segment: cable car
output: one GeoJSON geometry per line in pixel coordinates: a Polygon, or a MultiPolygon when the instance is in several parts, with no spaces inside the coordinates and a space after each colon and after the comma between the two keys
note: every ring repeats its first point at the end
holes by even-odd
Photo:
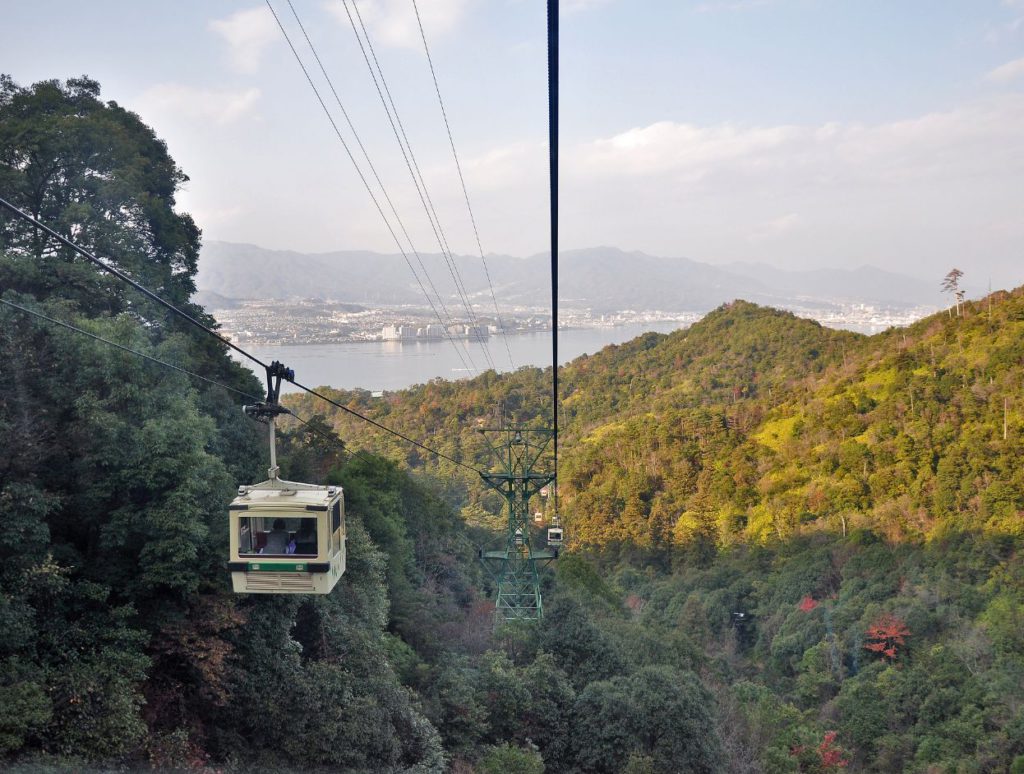
{"type": "Polygon", "coordinates": [[[259,484],[239,487],[239,493],[229,507],[230,521],[230,559],[228,566],[231,573],[233,590],[237,593],[325,594],[332,590],[346,569],[346,540],[343,489],[286,481],[273,477],[259,484]]]}
{"type": "Polygon", "coordinates": [[[278,403],[281,377],[294,380],[294,372],[275,361],[267,368],[268,396],[266,402],[243,407],[246,414],[269,425],[270,457],[269,479],[258,484],[239,487],[237,496],[229,506],[229,554],[228,568],[231,573],[233,592],[240,593],[299,594],[328,594],[346,570],[346,529],[343,491],[341,487],[286,481],[278,477],[279,470],[276,459],[275,418],[289,411],[278,403]]]}
{"type": "Polygon", "coordinates": [[[552,522],[552,526],[547,529],[547,544],[550,546],[561,546],[563,543],[563,530],[560,523],[560,519],[556,515],[552,522]]]}

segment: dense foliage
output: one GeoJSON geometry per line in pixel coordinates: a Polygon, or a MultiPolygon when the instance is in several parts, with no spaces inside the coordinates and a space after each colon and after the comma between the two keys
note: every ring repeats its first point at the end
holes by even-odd
{"type": "MultiPolygon", "coordinates": [[[[0,352],[9,379],[0,395],[0,431],[8,441],[0,472],[0,767],[22,769],[148,766],[161,769],[248,771],[665,772],[1024,771],[1024,583],[1021,383],[1024,379],[1024,293],[1014,290],[873,338],[833,331],[789,314],[735,301],[684,332],[647,336],[578,360],[565,369],[560,500],[570,545],[546,580],[544,621],[494,629],[490,583],[475,562],[476,545],[489,541],[501,504],[472,475],[299,395],[288,404],[310,424],[288,426],[279,449],[287,478],[343,484],[347,503],[348,571],[329,597],[249,597],[228,591],[226,508],[236,485],[263,477],[263,431],[238,411],[240,396],[0,305],[0,352]],[[363,453],[355,457],[324,436],[333,430],[363,453]]],[[[173,199],[185,176],[139,117],[99,98],[99,85],[83,78],[23,88],[0,79],[0,191],[182,305],[189,305],[200,234],[173,199]]],[[[217,345],[21,223],[0,216],[0,296],[256,396],[261,385],[217,345]]],[[[500,417],[541,425],[549,418],[548,373],[525,368],[457,383],[438,381],[377,399],[364,391],[331,392],[336,398],[469,464],[489,464],[477,427],[500,417]]]]}

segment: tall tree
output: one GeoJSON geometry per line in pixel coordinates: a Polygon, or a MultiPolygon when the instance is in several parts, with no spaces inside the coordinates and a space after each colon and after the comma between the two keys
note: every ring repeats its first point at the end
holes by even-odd
{"type": "Polygon", "coordinates": [[[964,273],[957,268],[952,268],[944,278],[942,284],[942,288],[943,292],[951,293],[954,297],[957,316],[961,315],[961,304],[965,293],[960,289],[959,284],[960,280],[964,273]]]}
{"type": "MultiPolygon", "coordinates": [[[[170,156],[165,143],[136,114],[100,98],[100,84],[87,77],[43,81],[26,88],[18,85],[7,75],[0,75],[0,189],[5,197],[68,238],[109,260],[175,304],[186,304],[195,289],[193,279],[199,254],[200,232],[190,215],[175,212],[177,190],[188,179],[170,156]]],[[[68,249],[29,224],[5,212],[0,214],[0,249],[18,260],[4,270],[4,284],[39,296],[60,287],[63,296],[72,295],[87,311],[136,309],[142,299],[126,293],[68,249]]]]}

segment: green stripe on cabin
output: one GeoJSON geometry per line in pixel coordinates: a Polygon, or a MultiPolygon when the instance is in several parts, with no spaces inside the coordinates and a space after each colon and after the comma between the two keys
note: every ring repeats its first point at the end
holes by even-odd
{"type": "Polygon", "coordinates": [[[248,571],[253,572],[308,572],[308,563],[278,563],[250,562],[248,565],[248,571]]]}

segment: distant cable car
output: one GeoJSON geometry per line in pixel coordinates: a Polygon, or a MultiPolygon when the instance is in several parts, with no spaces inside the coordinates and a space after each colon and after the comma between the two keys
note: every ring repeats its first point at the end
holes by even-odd
{"type": "Polygon", "coordinates": [[[534,514],[534,519],[535,523],[540,524],[543,522],[544,516],[543,512],[537,510],[534,514]]]}
{"type": "Polygon", "coordinates": [[[563,530],[561,526],[559,517],[555,516],[552,522],[552,526],[547,529],[547,542],[549,546],[561,546],[563,543],[563,530]]]}
{"type": "Polygon", "coordinates": [[[520,547],[524,545],[525,542],[522,528],[516,528],[514,535],[514,541],[515,545],[520,547]]]}
{"type": "Polygon", "coordinates": [[[228,568],[231,573],[233,590],[237,593],[306,594],[328,594],[346,570],[346,529],[343,491],[340,487],[291,482],[280,479],[276,462],[275,417],[288,411],[277,403],[281,376],[293,380],[294,374],[276,361],[267,368],[268,402],[245,407],[245,413],[269,424],[271,466],[268,480],[258,484],[239,487],[237,496],[229,506],[230,550],[228,568]]]}

